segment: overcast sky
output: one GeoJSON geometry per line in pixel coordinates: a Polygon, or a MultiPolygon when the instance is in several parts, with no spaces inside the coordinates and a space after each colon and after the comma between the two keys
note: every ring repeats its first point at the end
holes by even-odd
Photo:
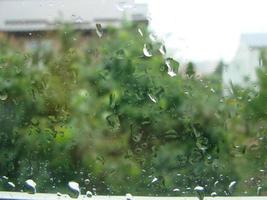
{"type": "Polygon", "coordinates": [[[267,32],[267,0],[135,0],[141,2],[148,2],[151,15],[151,27],[157,34],[163,38],[166,43],[166,46],[176,51],[176,57],[185,60],[192,60],[199,61],[223,59],[226,61],[230,61],[234,55],[239,43],[239,38],[241,33],[256,32],[267,32]]]}

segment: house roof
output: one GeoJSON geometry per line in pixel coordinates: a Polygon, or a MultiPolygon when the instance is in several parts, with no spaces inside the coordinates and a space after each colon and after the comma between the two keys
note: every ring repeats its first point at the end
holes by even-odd
{"type": "Polygon", "coordinates": [[[241,43],[244,44],[245,44],[252,48],[262,48],[267,47],[267,33],[251,33],[247,34],[242,34],[241,37],[241,43]]]}
{"type": "Polygon", "coordinates": [[[62,23],[73,24],[76,29],[94,29],[96,23],[101,23],[103,28],[108,25],[119,26],[124,17],[130,20],[137,21],[146,21],[147,9],[147,4],[134,4],[134,0],[61,0],[0,0],[0,31],[13,31],[17,32],[22,31],[38,31],[53,30],[57,28],[58,24],[62,23]]]}

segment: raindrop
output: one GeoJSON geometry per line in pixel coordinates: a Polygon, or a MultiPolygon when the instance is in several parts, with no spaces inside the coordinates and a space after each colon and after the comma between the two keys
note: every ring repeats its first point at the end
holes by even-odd
{"type": "Polygon", "coordinates": [[[127,193],[126,196],[126,200],[133,200],[133,198],[131,194],[129,193],[127,193]]]}
{"type": "Polygon", "coordinates": [[[166,48],[164,44],[162,44],[159,49],[160,53],[163,55],[167,54],[166,53],[166,48]]]}
{"type": "Polygon", "coordinates": [[[157,39],[156,35],[152,33],[148,35],[150,36],[148,37],[152,40],[151,41],[155,42],[157,39]]]}
{"type": "Polygon", "coordinates": [[[100,24],[96,24],[96,32],[99,38],[101,38],[103,36],[103,32],[102,25],[100,24]]]}
{"type": "Polygon", "coordinates": [[[149,97],[152,102],[157,103],[157,101],[155,97],[154,97],[150,94],[148,94],[149,97]]]}
{"type": "Polygon", "coordinates": [[[210,90],[212,93],[215,93],[215,91],[212,87],[210,90]]]}
{"type": "Polygon", "coordinates": [[[176,76],[177,74],[175,71],[175,70],[178,71],[180,63],[179,65],[179,62],[178,62],[171,58],[167,58],[165,61],[166,66],[167,64],[168,71],[168,75],[172,77],[176,76]]]}
{"type": "Polygon", "coordinates": [[[237,183],[236,181],[232,181],[229,185],[228,187],[230,195],[231,194],[234,192],[235,187],[237,183]]]}
{"type": "Polygon", "coordinates": [[[217,193],[216,192],[212,192],[211,195],[211,197],[216,197],[217,195],[217,193]]]}
{"type": "Polygon", "coordinates": [[[154,177],[152,181],[150,182],[153,183],[154,183],[158,181],[158,178],[154,177]]]}
{"type": "Polygon", "coordinates": [[[0,91],[0,100],[4,101],[7,100],[8,96],[8,94],[4,91],[0,91]]]}
{"type": "Polygon", "coordinates": [[[194,190],[197,194],[197,196],[199,200],[203,200],[204,198],[204,188],[201,186],[196,186],[194,189],[194,190]]]}
{"type": "Polygon", "coordinates": [[[143,54],[147,57],[152,57],[152,45],[148,43],[149,44],[144,44],[143,50],[143,54]]]}
{"type": "Polygon", "coordinates": [[[257,196],[261,196],[262,188],[260,185],[258,188],[257,186],[257,196]]]}
{"type": "Polygon", "coordinates": [[[85,183],[87,186],[90,182],[90,180],[89,179],[85,179],[85,183]]]}
{"type": "Polygon", "coordinates": [[[71,181],[68,183],[69,188],[75,193],[75,194],[77,198],[80,194],[80,190],[79,185],[77,182],[71,181]]]}
{"type": "Polygon", "coordinates": [[[138,29],[138,33],[143,37],[144,36],[142,31],[139,27],[138,29]]]}
{"type": "Polygon", "coordinates": [[[10,187],[15,188],[15,184],[13,182],[9,182],[7,183],[10,187]]]}
{"type": "Polygon", "coordinates": [[[25,181],[26,185],[31,191],[31,193],[36,193],[36,184],[33,180],[29,179],[25,181]]]}
{"type": "Polygon", "coordinates": [[[86,194],[86,196],[90,198],[90,197],[94,196],[93,195],[91,191],[87,191],[86,194]]]}

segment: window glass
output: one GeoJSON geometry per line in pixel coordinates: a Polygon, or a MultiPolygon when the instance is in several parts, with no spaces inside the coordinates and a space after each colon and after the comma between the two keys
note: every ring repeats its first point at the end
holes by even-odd
{"type": "Polygon", "coordinates": [[[265,2],[260,0],[236,1],[207,0],[197,1],[182,1],[84,0],[71,1],[67,0],[0,0],[0,190],[14,192],[67,194],[71,197],[101,195],[126,195],[127,200],[135,196],[196,196],[201,200],[205,196],[247,196],[266,195],[267,143],[267,50],[267,38],[265,2]]]}

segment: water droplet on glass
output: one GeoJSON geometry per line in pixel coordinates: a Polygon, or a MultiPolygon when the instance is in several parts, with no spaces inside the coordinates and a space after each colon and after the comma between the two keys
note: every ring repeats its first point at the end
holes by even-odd
{"type": "Polygon", "coordinates": [[[212,192],[211,195],[211,197],[216,197],[217,195],[217,193],[216,192],[212,192]]]}
{"type": "Polygon", "coordinates": [[[25,181],[26,185],[31,191],[31,193],[36,193],[36,184],[33,180],[29,179],[25,181]]]}
{"type": "Polygon", "coordinates": [[[194,189],[194,190],[197,194],[197,196],[199,200],[203,200],[204,198],[204,188],[201,186],[196,186],[194,189]]]}
{"type": "Polygon", "coordinates": [[[143,50],[143,54],[147,57],[152,57],[152,45],[148,43],[149,44],[144,44],[143,50]]]}
{"type": "Polygon", "coordinates": [[[156,42],[157,38],[155,34],[151,33],[150,35],[149,33],[149,37],[151,41],[156,42]]]}
{"type": "Polygon", "coordinates": [[[87,191],[86,194],[86,196],[90,198],[91,196],[92,198],[93,194],[91,191],[87,191]]]}
{"type": "Polygon", "coordinates": [[[215,93],[215,91],[212,87],[210,90],[212,93],[215,93]]]}
{"type": "Polygon", "coordinates": [[[150,182],[153,183],[154,183],[158,181],[158,178],[154,177],[152,181],[150,182]]]}
{"type": "Polygon", "coordinates": [[[79,184],[77,182],[71,181],[68,183],[69,188],[74,192],[76,197],[78,197],[80,195],[80,191],[79,184]]]}
{"type": "Polygon", "coordinates": [[[155,97],[154,97],[150,94],[148,94],[149,97],[152,102],[157,103],[157,101],[155,97]]]}
{"type": "Polygon", "coordinates": [[[7,92],[5,91],[0,91],[0,100],[4,101],[7,100],[8,96],[7,92]]]}
{"type": "Polygon", "coordinates": [[[257,196],[261,196],[262,188],[263,187],[259,186],[257,188],[257,196]]]}
{"type": "Polygon", "coordinates": [[[142,31],[139,27],[138,29],[138,33],[143,37],[144,36],[142,31]]]}
{"type": "Polygon", "coordinates": [[[160,53],[163,55],[167,54],[166,53],[166,48],[164,44],[162,44],[159,49],[160,53]]]}
{"type": "Polygon", "coordinates": [[[13,182],[9,182],[7,183],[10,187],[15,188],[15,184],[13,182]]]}
{"type": "Polygon", "coordinates": [[[180,189],[176,188],[175,189],[174,187],[173,192],[180,192],[180,189]]]}
{"type": "Polygon", "coordinates": [[[90,182],[90,180],[89,179],[85,179],[85,181],[84,181],[87,186],[90,182]]]}
{"type": "Polygon", "coordinates": [[[129,193],[127,193],[126,196],[126,200],[133,200],[133,198],[131,194],[129,193]]]}
{"type": "Polygon", "coordinates": [[[178,74],[174,71],[178,71],[180,63],[179,65],[179,62],[178,62],[171,58],[167,58],[165,61],[165,63],[168,69],[168,75],[172,77],[176,76],[178,74]]]}
{"type": "Polygon", "coordinates": [[[232,181],[229,185],[228,187],[230,195],[231,194],[234,192],[237,182],[236,181],[232,181]]]}
{"type": "Polygon", "coordinates": [[[102,25],[100,24],[96,24],[96,32],[99,38],[101,38],[103,36],[103,32],[102,25]]]}

